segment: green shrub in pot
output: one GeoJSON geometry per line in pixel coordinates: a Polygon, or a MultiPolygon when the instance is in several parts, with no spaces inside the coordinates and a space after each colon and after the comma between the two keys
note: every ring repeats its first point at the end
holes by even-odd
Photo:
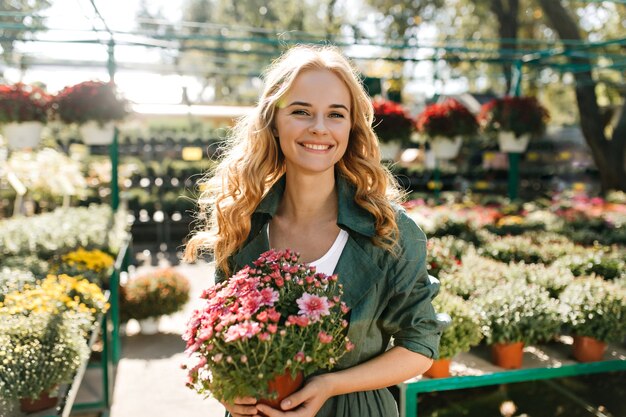
{"type": "Polygon", "coordinates": [[[444,329],[441,338],[439,350],[439,357],[443,359],[450,359],[460,353],[469,351],[471,347],[479,344],[483,336],[481,332],[481,323],[478,314],[472,309],[471,304],[460,297],[442,290],[432,303],[438,312],[448,314],[451,319],[450,325],[444,329]]]}

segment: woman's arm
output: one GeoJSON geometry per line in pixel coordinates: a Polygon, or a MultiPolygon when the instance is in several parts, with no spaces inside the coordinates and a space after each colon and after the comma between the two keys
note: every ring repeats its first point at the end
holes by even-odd
{"type": "Polygon", "coordinates": [[[269,417],[313,417],[322,406],[326,400],[333,396],[360,391],[365,391],[385,388],[402,382],[426,371],[432,363],[432,359],[421,354],[412,352],[405,348],[397,346],[366,362],[344,370],[320,375],[311,378],[303,388],[282,401],[281,408],[288,411],[282,411],[257,403],[257,409],[269,417]]]}

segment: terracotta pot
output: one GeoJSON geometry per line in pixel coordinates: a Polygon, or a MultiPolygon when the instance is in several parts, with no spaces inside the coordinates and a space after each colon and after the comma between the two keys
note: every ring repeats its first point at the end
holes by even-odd
{"type": "Polygon", "coordinates": [[[426,376],[430,378],[445,378],[450,376],[450,367],[451,359],[439,359],[434,361],[432,365],[424,374],[426,376]]]}
{"type": "Polygon", "coordinates": [[[573,351],[573,357],[580,362],[592,362],[601,361],[606,350],[607,344],[594,338],[585,336],[574,336],[573,351]]]}
{"type": "Polygon", "coordinates": [[[287,369],[284,374],[276,376],[275,378],[268,382],[269,389],[270,393],[276,393],[277,395],[275,399],[271,399],[263,398],[258,400],[259,403],[266,404],[276,409],[280,409],[280,403],[282,400],[302,387],[304,380],[303,373],[299,371],[293,379],[290,372],[287,369]]]}
{"type": "Polygon", "coordinates": [[[492,345],[492,360],[496,365],[506,369],[516,369],[521,368],[523,359],[523,350],[524,342],[515,342],[513,343],[496,343],[492,345]]]}
{"type": "Polygon", "coordinates": [[[56,406],[58,401],[58,397],[49,397],[49,390],[41,393],[37,399],[33,400],[24,398],[20,399],[20,410],[27,413],[31,413],[52,408],[56,406]]]}

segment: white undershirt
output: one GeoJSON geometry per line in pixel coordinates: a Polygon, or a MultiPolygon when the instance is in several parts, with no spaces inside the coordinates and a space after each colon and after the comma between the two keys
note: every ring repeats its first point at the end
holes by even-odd
{"type": "MultiPolygon", "coordinates": [[[[340,231],[331,247],[323,256],[316,260],[309,263],[310,266],[316,266],[316,271],[327,275],[331,275],[333,274],[339,260],[341,254],[348,240],[349,234],[341,228],[340,231]]],[[[269,222],[267,225],[267,231],[268,243],[270,237],[269,222]]]]}

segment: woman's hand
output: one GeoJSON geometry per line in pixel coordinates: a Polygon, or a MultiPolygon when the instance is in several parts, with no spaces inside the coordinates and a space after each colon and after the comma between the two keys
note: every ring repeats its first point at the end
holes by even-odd
{"type": "Polygon", "coordinates": [[[328,384],[324,382],[323,376],[317,376],[310,379],[303,388],[284,399],[281,403],[281,408],[285,411],[278,410],[264,404],[258,404],[257,409],[268,417],[314,417],[326,400],[332,396],[332,387],[328,384]]]}
{"type": "Polygon", "coordinates": [[[256,398],[248,397],[234,399],[234,403],[222,403],[228,412],[234,417],[246,417],[251,416],[256,417],[260,417],[259,413],[256,406],[257,402],[256,398]]]}

